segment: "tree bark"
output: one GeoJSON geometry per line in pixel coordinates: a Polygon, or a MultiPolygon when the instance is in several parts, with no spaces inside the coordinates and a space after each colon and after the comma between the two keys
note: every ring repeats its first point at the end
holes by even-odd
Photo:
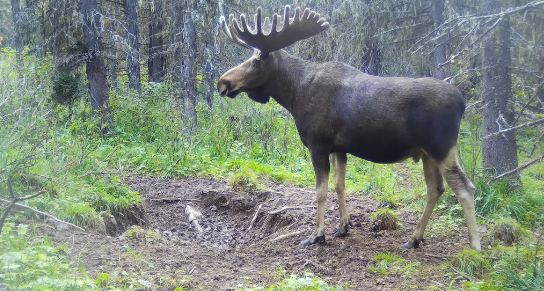
{"type": "Polygon", "coordinates": [[[195,3],[191,0],[186,1],[186,8],[184,12],[183,32],[184,44],[184,53],[185,59],[183,62],[182,93],[181,97],[184,101],[184,107],[185,117],[189,120],[187,129],[190,133],[196,128],[197,122],[196,103],[197,99],[196,84],[196,57],[195,52],[197,49],[197,37],[195,25],[193,17],[195,3]]]}
{"type": "Polygon", "coordinates": [[[108,111],[108,84],[106,74],[106,68],[101,55],[102,49],[102,39],[100,33],[101,19],[101,15],[98,8],[97,0],[80,0],[80,10],[83,20],[83,32],[87,48],[86,63],[86,73],[88,81],[88,85],[90,96],[90,101],[92,108],[100,113],[103,118],[108,111]]]}
{"type": "Polygon", "coordinates": [[[150,81],[155,82],[163,82],[165,75],[164,67],[165,63],[163,34],[163,0],[154,0],[149,3],[151,19],[149,26],[149,47],[148,70],[148,76],[150,81]]]}
{"type": "Polygon", "coordinates": [[[214,63],[214,50],[213,45],[206,45],[205,52],[205,56],[206,60],[205,65],[204,79],[206,91],[205,92],[205,96],[206,102],[209,108],[212,108],[213,104],[213,97],[215,90],[215,85],[216,69],[214,63]]]}
{"type": "Polygon", "coordinates": [[[137,9],[138,1],[136,0],[125,0],[125,15],[128,23],[127,32],[127,38],[129,46],[129,51],[127,55],[127,60],[129,79],[129,87],[135,90],[141,94],[140,66],[139,59],[139,36],[138,17],[138,13],[137,9]]]}
{"type": "MultiPolygon", "coordinates": [[[[483,114],[483,137],[499,131],[513,126],[515,116],[513,106],[512,84],[510,68],[511,64],[511,57],[510,22],[506,16],[498,25],[488,38],[483,42],[483,53],[482,70],[483,78],[482,99],[485,104],[483,114]]],[[[516,137],[515,130],[483,140],[483,161],[484,169],[489,175],[496,176],[518,167],[516,137]]],[[[485,0],[483,4],[484,11],[497,11],[501,8],[498,0],[485,0]]],[[[506,181],[511,187],[516,187],[520,182],[519,173],[508,177],[506,181]]]]}
{"type": "MultiPolygon", "coordinates": [[[[435,47],[433,53],[433,67],[431,73],[433,77],[441,80],[445,79],[448,75],[442,64],[446,63],[447,50],[448,42],[447,38],[444,36],[439,38],[436,42],[435,47]]],[[[433,0],[431,7],[431,13],[433,20],[434,28],[436,29],[444,23],[444,18],[445,0],[433,0]]]]}

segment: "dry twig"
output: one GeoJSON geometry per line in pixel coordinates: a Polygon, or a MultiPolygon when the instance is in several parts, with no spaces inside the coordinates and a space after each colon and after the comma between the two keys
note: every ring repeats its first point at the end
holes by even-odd
{"type": "Polygon", "coordinates": [[[268,212],[268,214],[272,214],[271,215],[280,213],[287,210],[295,210],[311,208],[315,208],[317,206],[287,206],[280,209],[268,212]]]}
{"type": "Polygon", "coordinates": [[[248,233],[252,228],[256,220],[261,209],[263,205],[264,204],[260,204],[257,208],[253,217],[247,230],[248,233]]]}
{"type": "Polygon", "coordinates": [[[305,231],[296,231],[281,235],[280,235],[270,240],[271,242],[275,242],[289,238],[303,233],[305,231]]]}

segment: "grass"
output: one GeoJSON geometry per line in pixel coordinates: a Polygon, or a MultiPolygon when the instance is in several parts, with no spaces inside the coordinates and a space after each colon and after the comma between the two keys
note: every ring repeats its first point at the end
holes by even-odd
{"type": "Polygon", "coordinates": [[[380,252],[373,257],[371,266],[368,267],[368,271],[372,273],[378,274],[382,276],[396,275],[404,277],[410,276],[421,270],[421,266],[419,262],[408,262],[403,258],[393,253],[389,252],[380,252]]]}

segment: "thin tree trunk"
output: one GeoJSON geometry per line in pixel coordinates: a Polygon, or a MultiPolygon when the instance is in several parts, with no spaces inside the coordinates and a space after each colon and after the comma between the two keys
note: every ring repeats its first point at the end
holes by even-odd
{"type": "Polygon", "coordinates": [[[102,49],[102,39],[100,35],[101,15],[97,4],[97,0],[80,0],[80,10],[83,20],[83,31],[85,40],[87,47],[86,72],[90,96],[90,101],[92,108],[100,113],[103,118],[108,111],[108,84],[106,74],[106,68],[101,55],[102,49]]]}
{"type": "Polygon", "coordinates": [[[139,58],[139,38],[138,15],[137,9],[138,1],[136,0],[125,0],[125,14],[128,24],[127,32],[127,36],[129,47],[129,51],[127,56],[127,60],[129,79],[129,87],[136,90],[139,93],[141,93],[140,67],[139,58]]]}
{"type": "Polygon", "coordinates": [[[23,43],[22,38],[22,29],[21,24],[22,26],[21,11],[20,0],[11,0],[12,19],[14,26],[14,44],[16,51],[16,55],[17,69],[19,72],[19,77],[21,77],[20,70],[21,70],[22,60],[23,43]]]}
{"type": "MultiPolygon", "coordinates": [[[[441,80],[445,79],[448,75],[443,65],[446,61],[447,51],[447,37],[443,36],[438,38],[436,42],[433,54],[433,67],[431,73],[433,77],[441,80]]],[[[444,18],[445,0],[433,0],[431,7],[431,13],[433,20],[434,28],[436,29],[444,23],[444,18]]]]}
{"type": "Polygon", "coordinates": [[[148,76],[150,81],[155,82],[160,82],[164,81],[165,73],[164,69],[165,61],[163,46],[164,46],[163,35],[163,0],[155,0],[150,2],[150,10],[151,20],[149,26],[149,47],[148,70],[148,76]]]}
{"type": "Polygon", "coordinates": [[[196,127],[197,123],[196,104],[197,99],[196,84],[196,57],[195,52],[197,48],[197,38],[195,25],[193,15],[194,6],[192,1],[187,1],[186,8],[184,12],[183,32],[184,44],[184,55],[185,59],[183,63],[182,99],[184,100],[184,108],[185,116],[189,121],[188,127],[186,129],[191,133],[196,127]]]}
{"type": "MultiPolygon", "coordinates": [[[[501,130],[514,126],[514,116],[511,73],[510,71],[511,59],[510,21],[506,16],[483,44],[483,53],[482,70],[483,78],[482,99],[485,104],[483,114],[483,136],[487,136],[501,130]]],[[[510,131],[503,134],[484,139],[483,146],[483,163],[485,171],[490,175],[495,176],[514,169],[518,167],[516,136],[515,131],[510,131]]],[[[483,4],[484,11],[492,12],[500,9],[499,0],[485,0],[483,4]]],[[[520,184],[519,173],[508,177],[508,184],[514,187],[520,184]]]]}
{"type": "Polygon", "coordinates": [[[205,49],[205,56],[206,60],[205,65],[205,74],[204,78],[206,91],[205,96],[206,102],[209,108],[212,108],[213,104],[213,97],[215,90],[215,82],[216,70],[214,64],[214,50],[213,45],[208,45],[205,49]]]}

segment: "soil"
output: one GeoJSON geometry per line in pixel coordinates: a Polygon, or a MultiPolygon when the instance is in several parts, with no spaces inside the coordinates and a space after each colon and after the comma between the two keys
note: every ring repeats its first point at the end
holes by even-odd
{"type": "Polygon", "coordinates": [[[399,248],[414,230],[418,218],[418,214],[402,210],[398,211],[402,226],[395,230],[373,232],[369,214],[377,208],[375,201],[356,194],[348,195],[348,208],[351,214],[353,225],[347,238],[335,238],[333,234],[338,221],[338,210],[335,193],[329,193],[326,218],[326,244],[303,247],[300,242],[311,234],[315,221],[314,195],[312,190],[272,183],[267,183],[268,190],[255,193],[244,193],[233,190],[226,182],[209,178],[190,178],[175,180],[139,176],[127,178],[126,182],[131,188],[141,193],[145,200],[141,206],[128,212],[125,217],[114,216],[114,222],[107,223],[109,235],[95,231],[83,233],[56,232],[52,234],[54,240],[68,245],[72,256],[79,259],[92,275],[121,268],[127,272],[143,270],[158,276],[173,277],[182,274],[191,277],[188,289],[227,290],[241,286],[267,285],[274,281],[279,267],[289,274],[302,274],[310,272],[334,285],[340,284],[354,290],[427,289],[431,287],[447,288],[451,281],[440,269],[442,263],[469,245],[465,228],[453,236],[429,238],[419,249],[405,251],[399,248]],[[385,251],[398,254],[409,262],[421,262],[422,271],[408,276],[400,274],[380,275],[369,271],[374,254],[385,251]],[[138,224],[162,234],[160,240],[135,239],[127,234],[126,229],[132,224],[138,224]],[[188,205],[202,214],[198,221],[203,230],[200,234],[188,219],[185,210],[188,205]],[[138,255],[126,256],[127,249],[138,255]],[[294,234],[281,239],[284,234],[294,234]]]}

